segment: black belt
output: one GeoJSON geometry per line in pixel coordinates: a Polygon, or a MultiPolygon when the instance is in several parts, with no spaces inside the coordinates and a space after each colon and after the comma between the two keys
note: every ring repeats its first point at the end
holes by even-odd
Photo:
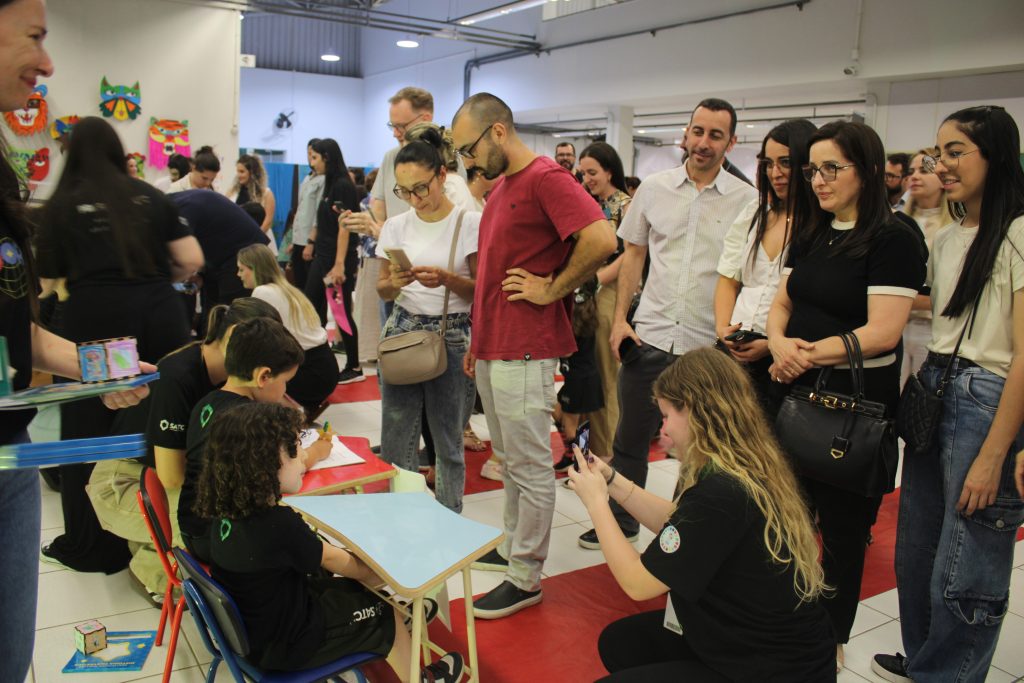
{"type": "MultiPolygon", "coordinates": [[[[945,368],[950,361],[952,355],[946,354],[941,354],[933,352],[928,352],[926,359],[926,363],[945,368]]],[[[976,363],[959,355],[956,359],[956,363],[958,367],[966,368],[971,367],[981,367],[976,363]]]]}

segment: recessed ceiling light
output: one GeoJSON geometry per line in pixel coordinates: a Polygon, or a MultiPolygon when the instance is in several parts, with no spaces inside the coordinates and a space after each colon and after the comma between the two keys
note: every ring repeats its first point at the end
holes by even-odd
{"type": "Polygon", "coordinates": [[[636,133],[641,134],[645,134],[646,132],[646,130],[644,129],[640,129],[636,131],[638,132],[636,133]]]}
{"type": "Polygon", "coordinates": [[[419,43],[417,41],[409,39],[404,39],[396,42],[396,46],[403,48],[415,48],[419,47],[419,43]]]}
{"type": "Polygon", "coordinates": [[[750,123],[746,124],[746,128],[750,129],[755,128],[755,125],[753,124],[748,124],[750,123]]]}
{"type": "Polygon", "coordinates": [[[333,50],[329,50],[320,56],[321,60],[327,62],[335,62],[340,61],[340,56],[336,54],[333,50]]]}

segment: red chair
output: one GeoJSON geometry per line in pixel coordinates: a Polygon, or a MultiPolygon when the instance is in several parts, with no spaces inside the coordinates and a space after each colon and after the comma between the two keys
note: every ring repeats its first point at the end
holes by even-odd
{"type": "Polygon", "coordinates": [[[160,617],[160,622],[155,643],[156,647],[161,645],[165,626],[170,623],[170,636],[162,683],[168,683],[170,679],[180,626],[186,604],[184,593],[180,591],[180,595],[176,604],[173,603],[173,589],[182,585],[178,573],[178,566],[172,555],[172,547],[173,535],[166,492],[154,469],[147,467],[141,473],[137,497],[142,514],[168,580],[160,617]],[[171,619],[171,609],[175,611],[171,619]]]}

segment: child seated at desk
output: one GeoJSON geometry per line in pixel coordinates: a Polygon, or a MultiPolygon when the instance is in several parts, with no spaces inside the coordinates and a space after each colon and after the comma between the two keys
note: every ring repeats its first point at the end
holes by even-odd
{"type": "MultiPolygon", "coordinates": [[[[213,521],[209,534],[212,575],[236,601],[250,639],[252,661],[264,669],[290,670],[311,668],[360,651],[386,655],[388,664],[405,683],[411,640],[399,613],[363,585],[378,586],[383,581],[354,554],[322,541],[293,509],[278,504],[283,494],[300,490],[304,468],[298,456],[298,435],[303,423],[300,413],[276,404],[248,403],[234,406],[220,414],[210,429],[205,461],[198,484],[196,513],[213,521]],[[321,569],[340,576],[324,577],[321,569]],[[234,485],[240,480],[248,483],[243,487],[234,485]]],[[[461,655],[450,653],[421,671],[421,681],[459,681],[463,667],[461,655]]]]}
{"type": "MultiPolygon", "coordinates": [[[[219,415],[230,406],[252,402],[285,404],[285,385],[293,378],[303,359],[303,352],[297,340],[277,321],[267,318],[257,318],[240,323],[231,331],[226,350],[224,363],[227,379],[223,386],[208,393],[193,408],[187,430],[187,445],[184,482],[181,491],[177,513],[182,540],[189,551],[204,562],[209,560],[208,522],[193,511],[198,482],[210,427],[219,415]]],[[[329,455],[331,446],[329,437],[314,444],[307,450],[299,449],[300,460],[306,470],[329,455]]]]}

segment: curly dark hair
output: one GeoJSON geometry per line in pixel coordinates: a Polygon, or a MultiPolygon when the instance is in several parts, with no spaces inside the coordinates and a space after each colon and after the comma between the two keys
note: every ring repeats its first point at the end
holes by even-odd
{"type": "Polygon", "coordinates": [[[194,513],[209,519],[240,519],[275,505],[281,496],[278,472],[281,466],[280,455],[282,448],[291,457],[297,457],[298,434],[303,426],[303,417],[298,411],[281,405],[251,402],[234,406],[214,417],[204,454],[205,458],[199,480],[194,513]]]}

